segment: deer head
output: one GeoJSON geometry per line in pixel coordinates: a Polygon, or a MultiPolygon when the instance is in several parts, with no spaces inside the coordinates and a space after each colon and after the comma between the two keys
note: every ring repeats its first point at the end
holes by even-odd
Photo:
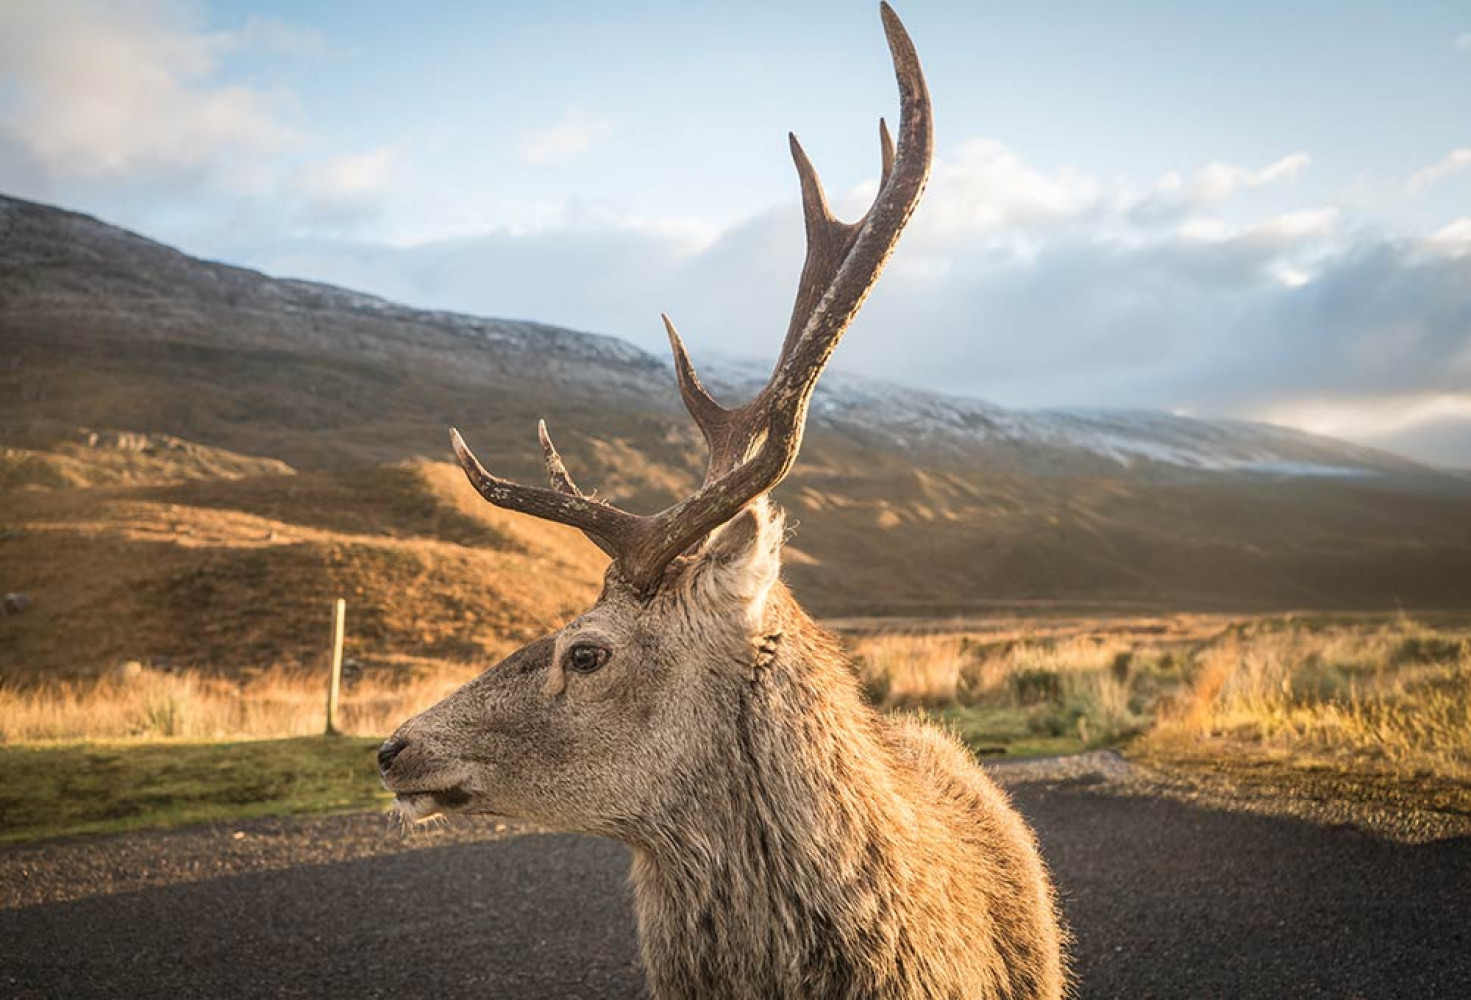
{"type": "Polygon", "coordinates": [[[681,395],[709,447],[709,465],[703,484],[692,495],[653,515],[632,514],[586,495],[574,484],[542,424],[539,430],[551,487],[526,486],[500,479],[484,469],[457,432],[450,432],[454,450],[471,483],[490,504],[579,528],[611,558],[601,596],[593,607],[558,631],[523,648],[402,727],[378,754],[384,781],[404,815],[414,820],[445,811],[491,812],[531,819],[559,828],[631,838],[645,818],[682,796],[703,794],[696,784],[705,764],[730,756],[741,687],[752,683],[787,633],[806,622],[778,581],[783,524],[765,497],[791,469],[801,444],[808,405],[818,377],[882,269],[926,185],[933,145],[929,97],[913,45],[896,15],[885,3],[882,15],[900,90],[901,110],[897,151],[885,124],[880,121],[882,172],[879,193],[866,215],[846,224],[831,214],[816,173],[794,135],[790,140],[802,193],[807,249],[794,308],[778,361],[765,387],[745,405],[724,407],[704,388],[672,323],[664,317],[681,395]]]}

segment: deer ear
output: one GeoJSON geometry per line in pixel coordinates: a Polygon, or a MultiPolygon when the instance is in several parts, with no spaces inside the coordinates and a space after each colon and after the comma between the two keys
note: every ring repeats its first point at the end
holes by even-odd
{"type": "Polygon", "coordinates": [[[700,551],[694,571],[694,586],[700,589],[702,597],[719,606],[742,608],[753,634],[760,629],[768,595],[778,579],[780,570],[780,550],[784,533],[784,520],[763,498],[750,506],[713,533],[700,551]]]}

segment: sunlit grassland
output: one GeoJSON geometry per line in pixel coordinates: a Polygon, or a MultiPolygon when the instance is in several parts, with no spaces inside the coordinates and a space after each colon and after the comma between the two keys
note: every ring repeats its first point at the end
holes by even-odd
{"type": "MultiPolygon", "coordinates": [[[[277,667],[230,676],[156,670],[137,664],[131,671],[116,670],[100,677],[61,679],[0,686],[0,743],[92,739],[209,739],[319,735],[324,729],[327,685],[325,672],[277,667]]],[[[399,670],[382,670],[346,678],[339,709],[338,728],[342,732],[382,738],[408,716],[439,700],[479,672],[475,666],[427,661],[399,670]]]]}
{"type": "Polygon", "coordinates": [[[345,736],[323,737],[327,683],[322,673],[277,668],[230,677],[140,669],[112,672],[102,677],[53,680],[0,689],[0,843],[36,840],[65,835],[121,832],[255,817],[326,813],[382,807],[389,800],[377,777],[374,751],[382,737],[410,715],[438,700],[477,672],[467,665],[419,664],[419,669],[380,672],[348,680],[337,721],[345,736]]]}
{"type": "Polygon", "coordinates": [[[1410,776],[1471,780],[1471,632],[1463,625],[1429,624],[1404,616],[1371,618],[1285,616],[1238,621],[1190,616],[1151,623],[1094,621],[1033,635],[1008,630],[968,630],[868,636],[853,642],[862,679],[875,702],[890,708],[921,710],[948,723],[980,753],[1059,751],[1125,743],[1141,755],[1260,754],[1410,776]]]}
{"type": "MultiPolygon", "coordinates": [[[[1471,631],[1466,622],[1394,616],[1281,616],[1244,619],[1191,615],[1150,618],[1017,619],[984,623],[938,623],[902,631],[847,635],[865,695],[886,712],[920,712],[955,731],[981,756],[1056,754],[1115,745],[1142,761],[1217,771],[1234,768],[1232,779],[1286,783],[1312,770],[1350,777],[1375,798],[1409,783],[1443,789],[1471,788],[1471,631]]],[[[373,746],[404,719],[435,702],[478,672],[476,666],[425,661],[349,676],[338,722],[349,737],[322,738],[326,681],[320,672],[275,668],[226,677],[137,667],[96,676],[0,686],[0,842],[260,816],[370,808],[386,801],[374,774],[373,746]]]]}

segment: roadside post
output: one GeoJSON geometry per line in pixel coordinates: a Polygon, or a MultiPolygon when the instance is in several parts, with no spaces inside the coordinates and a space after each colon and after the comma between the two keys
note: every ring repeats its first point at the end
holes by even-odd
{"type": "Polygon", "coordinates": [[[333,633],[331,659],[326,715],[325,734],[329,736],[338,735],[337,722],[337,713],[340,694],[345,624],[345,599],[337,598],[333,606],[333,633]]]}

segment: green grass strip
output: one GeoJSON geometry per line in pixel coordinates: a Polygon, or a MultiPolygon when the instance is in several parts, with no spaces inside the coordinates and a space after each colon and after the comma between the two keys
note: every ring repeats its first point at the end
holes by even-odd
{"type": "Polygon", "coordinates": [[[167,828],[188,824],[265,816],[314,814],[376,808],[388,801],[377,776],[374,755],[377,739],[357,737],[305,737],[231,742],[92,742],[0,746],[0,843],[36,841],[61,836],[167,828]]]}

